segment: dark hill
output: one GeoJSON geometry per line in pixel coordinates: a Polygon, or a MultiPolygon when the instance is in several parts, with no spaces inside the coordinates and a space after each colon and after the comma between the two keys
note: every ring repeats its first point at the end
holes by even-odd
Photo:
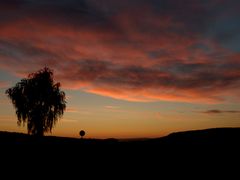
{"type": "Polygon", "coordinates": [[[196,174],[208,174],[213,168],[217,169],[216,173],[223,172],[218,169],[223,169],[224,171],[228,168],[234,169],[239,162],[240,158],[240,128],[217,128],[211,129],[181,132],[177,132],[161,138],[121,141],[113,138],[103,140],[97,139],[86,139],[58,137],[47,136],[42,138],[38,138],[24,134],[18,133],[0,132],[0,151],[2,164],[9,164],[6,167],[17,169],[20,167],[25,170],[25,166],[22,166],[22,162],[28,165],[26,167],[34,169],[37,166],[42,168],[43,163],[45,169],[50,169],[54,166],[62,172],[65,172],[68,168],[68,174],[78,175],[90,171],[87,176],[95,175],[96,170],[101,169],[101,173],[110,175],[110,171],[114,172],[117,176],[121,174],[125,175],[130,173],[134,175],[140,175],[145,172],[149,176],[153,175],[160,178],[164,172],[169,176],[175,176],[178,169],[180,173],[189,174],[189,169],[193,169],[196,174]],[[167,173],[169,171],[172,173],[167,173]]]}
{"type": "Polygon", "coordinates": [[[49,149],[55,152],[63,153],[68,152],[73,155],[81,153],[84,154],[94,156],[114,154],[119,154],[129,156],[145,155],[152,156],[159,156],[163,157],[163,154],[172,154],[178,156],[194,152],[196,153],[215,154],[219,152],[225,153],[228,152],[231,154],[240,152],[240,128],[215,128],[213,129],[197,130],[181,132],[176,132],[164,137],[148,139],[123,141],[111,138],[107,139],[89,139],[71,138],[63,137],[47,136],[40,138],[32,136],[26,134],[5,132],[0,132],[0,145],[2,150],[15,149],[20,150],[31,149],[35,151],[39,151],[48,153],[49,149]]]}
{"type": "Polygon", "coordinates": [[[240,128],[212,128],[214,129],[196,130],[180,132],[176,132],[168,135],[164,137],[158,138],[123,141],[116,139],[112,138],[106,139],[100,140],[102,139],[88,139],[72,138],[51,136],[47,136],[39,138],[22,133],[6,132],[0,131],[0,145],[4,145],[9,146],[15,145],[19,146],[24,145],[57,145],[80,146],[108,146],[110,145],[125,146],[129,145],[130,146],[146,145],[151,146],[151,145],[166,146],[201,146],[230,145],[235,146],[240,145],[240,128]]]}
{"type": "Polygon", "coordinates": [[[240,128],[211,128],[213,129],[197,130],[187,131],[171,133],[170,135],[160,138],[153,139],[147,140],[149,143],[156,143],[165,145],[182,146],[202,146],[229,145],[240,145],[240,128]]]}

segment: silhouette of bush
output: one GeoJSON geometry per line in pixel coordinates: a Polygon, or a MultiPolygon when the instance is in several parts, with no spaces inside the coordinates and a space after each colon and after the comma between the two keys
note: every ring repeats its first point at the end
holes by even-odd
{"type": "Polygon", "coordinates": [[[79,133],[79,134],[81,137],[82,139],[84,135],[85,137],[85,133],[86,134],[84,130],[81,130],[79,133]]]}
{"type": "Polygon", "coordinates": [[[53,76],[53,71],[46,67],[34,73],[28,75],[28,78],[23,79],[19,82],[13,87],[6,90],[6,93],[11,100],[16,110],[16,114],[18,119],[18,125],[27,123],[28,133],[34,135],[43,136],[45,132],[51,132],[52,128],[56,123],[59,118],[61,118],[66,108],[65,93],[60,90],[60,83],[54,83],[53,76]]]}

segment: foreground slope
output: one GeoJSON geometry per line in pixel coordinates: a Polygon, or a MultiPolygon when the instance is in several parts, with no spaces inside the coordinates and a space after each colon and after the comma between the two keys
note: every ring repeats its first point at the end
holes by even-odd
{"type": "Polygon", "coordinates": [[[217,169],[216,173],[224,172],[228,169],[238,172],[238,166],[240,159],[240,128],[218,128],[214,129],[210,129],[193,131],[177,132],[161,138],[131,141],[122,141],[115,139],[107,139],[103,140],[95,139],[83,139],[47,136],[49,137],[38,138],[24,134],[4,132],[0,132],[0,149],[2,164],[7,164],[10,169],[17,169],[21,166],[25,171],[25,167],[36,170],[36,167],[41,167],[43,163],[45,169],[50,169],[54,166],[64,172],[67,170],[75,175],[78,175],[89,170],[93,171],[88,175],[93,175],[97,170],[101,170],[101,173],[110,175],[110,170],[117,175],[121,174],[125,175],[130,173],[136,175],[140,175],[145,172],[149,176],[153,175],[160,178],[164,172],[169,176],[174,174],[178,171],[184,174],[189,174],[189,169],[193,170],[197,175],[202,174],[208,174],[208,172],[213,172],[213,168],[217,169]],[[169,171],[173,173],[166,173],[169,171]]]}
{"type": "Polygon", "coordinates": [[[68,147],[89,147],[93,146],[100,147],[109,146],[115,146],[122,147],[127,146],[132,147],[145,146],[151,147],[151,146],[164,148],[175,146],[181,147],[198,146],[236,146],[240,145],[240,128],[212,128],[214,129],[196,130],[181,132],[176,132],[164,137],[148,139],[123,141],[116,139],[111,138],[102,140],[100,139],[87,139],[71,138],[63,137],[47,136],[40,138],[21,133],[4,132],[0,132],[0,145],[5,146],[9,146],[17,145],[15,146],[32,145],[37,145],[41,146],[46,145],[52,146],[53,145],[68,145],[68,147]]]}

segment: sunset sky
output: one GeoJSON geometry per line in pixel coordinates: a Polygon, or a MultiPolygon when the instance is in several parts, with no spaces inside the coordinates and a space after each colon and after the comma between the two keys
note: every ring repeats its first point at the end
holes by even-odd
{"type": "Polygon", "coordinates": [[[125,138],[158,137],[177,131],[212,128],[217,127],[240,127],[240,0],[234,0],[7,0],[0,2],[0,131],[22,132],[27,133],[27,127],[19,127],[13,106],[5,93],[6,89],[14,85],[29,74],[47,66],[54,70],[55,81],[60,82],[67,96],[67,109],[62,119],[58,122],[50,135],[58,136],[79,137],[79,131],[84,128],[87,138],[125,138]]]}

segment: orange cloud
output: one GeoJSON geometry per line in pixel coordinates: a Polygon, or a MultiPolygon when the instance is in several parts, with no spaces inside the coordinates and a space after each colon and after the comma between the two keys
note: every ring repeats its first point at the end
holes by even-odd
{"type": "Polygon", "coordinates": [[[12,6],[8,3],[4,3],[0,15],[5,15],[0,21],[0,68],[21,77],[46,65],[55,70],[56,78],[61,81],[64,87],[70,89],[77,89],[105,96],[132,101],[176,101],[212,103],[222,101],[228,97],[238,97],[240,84],[240,54],[233,50],[224,48],[218,39],[204,34],[208,32],[208,27],[219,12],[214,14],[211,8],[220,1],[213,1],[207,6],[203,3],[194,3],[189,0],[184,0],[184,8],[178,8],[180,5],[178,1],[143,1],[136,3],[136,1],[122,1],[117,3],[106,0],[100,3],[94,0],[76,2],[68,2],[62,1],[57,7],[48,2],[40,3],[30,1],[25,4],[12,6]],[[49,15],[44,16],[44,12],[49,15]]]}
{"type": "Polygon", "coordinates": [[[77,108],[73,107],[68,107],[66,110],[66,112],[71,113],[78,113],[79,111],[77,108]]]}

